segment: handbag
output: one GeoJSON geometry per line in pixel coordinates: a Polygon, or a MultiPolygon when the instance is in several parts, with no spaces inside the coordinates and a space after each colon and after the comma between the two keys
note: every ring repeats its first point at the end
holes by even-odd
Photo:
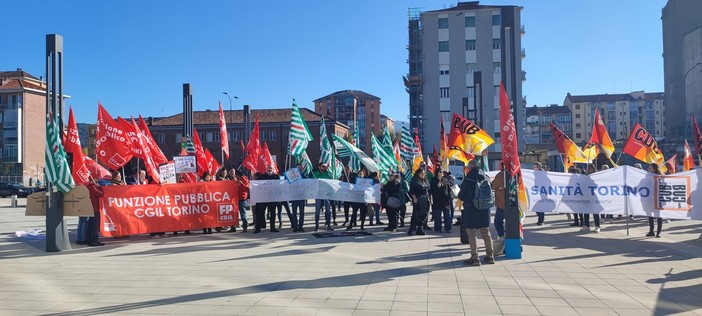
{"type": "Polygon", "coordinates": [[[392,196],[388,198],[387,202],[387,206],[391,208],[400,208],[403,204],[401,199],[400,199],[396,197],[392,196]]]}

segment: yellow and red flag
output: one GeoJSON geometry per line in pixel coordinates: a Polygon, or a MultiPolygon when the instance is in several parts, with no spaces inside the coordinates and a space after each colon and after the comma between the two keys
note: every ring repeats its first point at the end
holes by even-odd
{"type": "Polygon", "coordinates": [[[451,124],[448,145],[448,157],[454,159],[462,161],[466,164],[476,156],[481,155],[484,150],[490,145],[495,142],[486,131],[482,129],[473,122],[455,113],[454,112],[451,124]]]}
{"type": "Polygon", "coordinates": [[[586,156],[578,146],[566,135],[556,126],[552,123],[550,124],[554,139],[559,152],[564,155],[564,162],[565,170],[567,170],[577,162],[580,163],[589,163],[594,160],[593,158],[586,156]]]}
{"type": "Polygon", "coordinates": [[[683,157],[682,161],[683,167],[683,171],[686,171],[691,170],[695,168],[694,157],[693,159],[692,153],[688,144],[687,140],[685,140],[684,154],[683,157]]]}
{"type": "Polygon", "coordinates": [[[644,129],[638,122],[634,127],[623,148],[623,152],[645,163],[651,164],[654,163],[660,166],[661,172],[667,171],[664,157],[658,146],[656,141],[652,135],[644,129]]]}
{"type": "Polygon", "coordinates": [[[445,129],[443,120],[443,116],[441,116],[440,121],[440,155],[439,155],[441,163],[439,164],[443,170],[448,170],[449,168],[448,153],[448,147],[445,129]]]}

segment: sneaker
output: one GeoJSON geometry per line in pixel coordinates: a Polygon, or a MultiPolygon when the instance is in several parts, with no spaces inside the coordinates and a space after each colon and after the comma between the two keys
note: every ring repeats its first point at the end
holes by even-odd
{"type": "Polygon", "coordinates": [[[333,223],[333,226],[337,227],[338,226],[339,226],[335,220],[333,223]]]}
{"type": "Polygon", "coordinates": [[[328,225],[326,228],[327,231],[334,231],[334,228],[332,226],[328,225]]]}
{"type": "Polygon", "coordinates": [[[584,226],[579,230],[582,232],[590,232],[590,227],[588,226],[584,226]]]}
{"type": "Polygon", "coordinates": [[[485,257],[484,260],[485,263],[488,264],[495,264],[495,262],[494,257],[485,257]]]}
{"type": "Polygon", "coordinates": [[[596,226],[594,230],[595,233],[600,233],[601,229],[599,226],[596,226]]]}
{"type": "Polygon", "coordinates": [[[279,230],[274,228],[269,231],[271,232],[279,232],[279,230]]]}
{"type": "Polygon", "coordinates": [[[98,243],[92,243],[86,244],[91,247],[101,246],[105,246],[105,243],[101,242],[96,242],[98,243]]]}
{"type": "Polygon", "coordinates": [[[350,225],[346,227],[346,230],[351,230],[352,228],[352,226],[350,225]]]}
{"type": "Polygon", "coordinates": [[[298,229],[297,228],[293,228],[292,232],[293,231],[294,232],[298,232],[298,229]]]}
{"type": "Polygon", "coordinates": [[[304,228],[300,228],[299,227],[298,232],[305,232],[304,228]]]}
{"type": "Polygon", "coordinates": [[[537,222],[537,226],[542,226],[545,224],[542,222],[537,222]]]}
{"type": "Polygon", "coordinates": [[[474,266],[480,266],[481,264],[479,260],[480,259],[470,259],[466,260],[463,260],[464,264],[474,266]]]}
{"type": "Polygon", "coordinates": [[[256,228],[253,232],[253,234],[257,234],[261,232],[260,228],[256,228]]]}
{"type": "Polygon", "coordinates": [[[385,225],[385,223],[380,221],[377,221],[376,224],[379,225],[385,225]]]}
{"type": "Polygon", "coordinates": [[[652,232],[650,232],[646,234],[646,237],[653,237],[656,235],[652,232]]]}
{"type": "Polygon", "coordinates": [[[660,238],[661,237],[660,234],[656,234],[655,238],[660,238]]]}

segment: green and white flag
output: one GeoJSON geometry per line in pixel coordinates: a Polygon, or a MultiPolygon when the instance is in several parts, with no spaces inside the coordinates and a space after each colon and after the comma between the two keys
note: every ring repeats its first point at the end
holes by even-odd
{"type": "Polygon", "coordinates": [[[393,143],[389,130],[390,129],[386,126],[384,129],[382,144],[383,148],[387,151],[391,153],[393,152],[393,143]]]}
{"type": "Polygon", "coordinates": [[[320,131],[320,157],[319,162],[324,164],[327,166],[331,166],[333,156],[332,151],[331,144],[329,140],[327,135],[325,123],[324,121],[324,117],[322,117],[320,131]]]}
{"type": "Polygon", "coordinates": [[[307,176],[311,175],[314,167],[309,157],[306,152],[307,151],[303,151],[301,155],[297,156],[295,156],[296,158],[296,162],[301,164],[303,166],[304,170],[305,171],[301,170],[302,174],[306,176],[307,176]]]}
{"type": "Polygon", "coordinates": [[[353,156],[361,162],[366,168],[370,172],[378,172],[379,168],[377,164],[361,150],[335,134],[331,134],[334,141],[337,152],[340,157],[349,157],[353,156]]]}
{"type": "Polygon", "coordinates": [[[54,117],[50,112],[47,116],[46,133],[45,160],[45,165],[47,182],[52,184],[61,192],[66,193],[70,191],[75,185],[69,165],[66,159],[66,154],[63,146],[60,140],[60,133],[54,117]]]}
{"type": "Polygon", "coordinates": [[[403,126],[402,129],[400,146],[401,152],[401,156],[405,159],[409,159],[409,160],[413,159],[418,153],[415,143],[410,132],[407,128],[403,126]]]}
{"type": "Polygon", "coordinates": [[[296,103],[295,99],[293,99],[292,110],[292,114],[290,134],[288,146],[288,153],[294,156],[299,156],[305,151],[308,146],[309,142],[313,140],[312,135],[296,103]]]}
{"type": "MultiPolygon", "coordinates": [[[[361,167],[361,163],[359,159],[357,159],[354,155],[350,155],[349,158],[349,165],[351,169],[354,173],[359,171],[361,167]]],[[[354,129],[354,133],[352,136],[351,144],[355,146],[358,146],[358,140],[360,136],[359,133],[358,129],[358,125],[356,122],[354,129]]]]}
{"type": "Polygon", "coordinates": [[[373,153],[374,159],[378,165],[380,169],[381,175],[381,182],[385,183],[388,179],[391,171],[397,169],[397,162],[391,152],[387,152],[383,147],[383,146],[374,135],[371,135],[371,148],[373,153]]]}

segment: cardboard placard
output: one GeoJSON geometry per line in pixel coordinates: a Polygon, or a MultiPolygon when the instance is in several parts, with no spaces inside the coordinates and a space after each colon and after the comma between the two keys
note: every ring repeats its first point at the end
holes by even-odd
{"type": "Polygon", "coordinates": [[[88,189],[83,185],[78,185],[70,191],[64,195],[63,204],[63,210],[64,216],[71,216],[90,217],[94,216],[94,212],[92,206],[90,198],[90,193],[88,189]]]}
{"type": "Polygon", "coordinates": [[[37,193],[30,194],[27,198],[27,202],[26,207],[25,216],[46,216],[47,208],[47,201],[46,192],[35,192],[37,193]]]}
{"type": "Polygon", "coordinates": [[[174,156],[173,159],[175,166],[175,171],[177,174],[188,173],[197,173],[197,165],[195,156],[174,156]]]}

